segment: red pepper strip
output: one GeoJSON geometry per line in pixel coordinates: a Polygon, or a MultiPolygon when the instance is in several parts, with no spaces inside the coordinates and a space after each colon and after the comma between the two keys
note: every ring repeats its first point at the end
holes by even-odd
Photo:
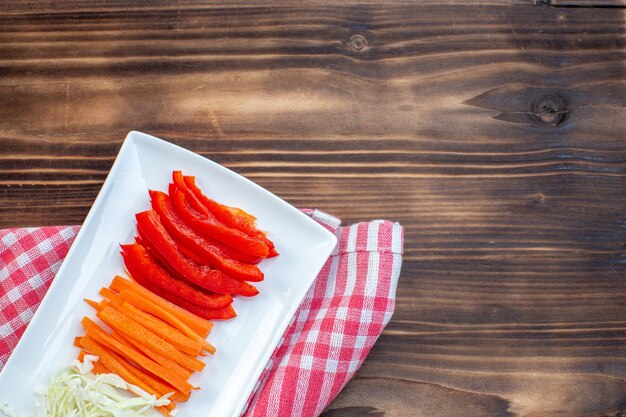
{"type": "Polygon", "coordinates": [[[176,305],[197,316],[208,320],[217,319],[227,319],[237,317],[234,308],[230,305],[224,308],[211,310],[202,308],[189,302],[184,299],[157,286],[146,280],[141,276],[133,276],[133,279],[140,285],[156,295],[176,305]]]}
{"type": "Polygon", "coordinates": [[[188,311],[198,316],[207,320],[225,320],[233,318],[237,315],[232,305],[218,310],[212,310],[200,309],[193,305],[188,305],[189,310],[188,311]]]}
{"type": "MultiPolygon", "coordinates": [[[[206,258],[190,249],[190,248],[179,243],[176,243],[179,250],[183,255],[191,260],[197,264],[203,266],[209,266],[206,260],[206,258]]],[[[255,277],[251,279],[245,279],[240,276],[236,276],[224,270],[222,270],[226,275],[233,278],[243,282],[247,281],[254,282],[259,282],[263,280],[263,275],[261,275],[261,278],[255,277]]],[[[220,268],[215,268],[216,270],[220,270],[220,268]]],[[[246,265],[249,266],[254,266],[252,265],[246,265]]]]}
{"type": "Polygon", "coordinates": [[[186,200],[190,206],[192,208],[204,216],[210,215],[209,211],[198,199],[194,194],[187,186],[184,180],[183,175],[181,171],[173,171],[172,178],[173,176],[173,181],[176,187],[185,194],[186,200]]]}
{"type": "Polygon", "coordinates": [[[153,210],[149,210],[136,214],[137,225],[143,239],[157,251],[165,260],[169,266],[188,281],[210,291],[222,294],[236,294],[246,296],[253,296],[258,294],[258,290],[253,286],[245,282],[236,280],[217,270],[213,270],[205,266],[199,266],[181,254],[172,238],[170,237],[158,218],[158,214],[153,210]]]}
{"type": "Polygon", "coordinates": [[[156,263],[164,269],[175,279],[179,281],[186,282],[187,280],[175,270],[171,267],[167,261],[150,243],[147,239],[143,238],[142,232],[138,224],[137,228],[139,233],[135,237],[135,242],[145,248],[151,257],[156,260],[156,263]]]}
{"type": "Polygon", "coordinates": [[[167,273],[175,280],[182,282],[199,292],[207,296],[215,296],[228,295],[226,294],[219,294],[209,291],[190,282],[183,276],[173,269],[164,257],[145,239],[141,239],[141,231],[138,227],[139,234],[135,238],[135,242],[145,249],[150,257],[155,260],[157,265],[163,269],[167,273]]]}
{"type": "Polygon", "coordinates": [[[244,217],[246,219],[250,222],[254,222],[256,221],[256,217],[247,212],[242,209],[236,207],[232,207],[223,205],[225,209],[230,211],[233,215],[238,216],[244,217]]]}
{"type": "MultiPolygon", "coordinates": [[[[194,196],[193,198],[190,198],[190,206],[194,208],[198,201],[211,212],[217,220],[229,226],[241,231],[251,237],[262,240],[267,245],[270,250],[270,255],[276,256],[278,254],[274,248],[273,242],[267,238],[265,234],[257,229],[253,221],[247,216],[237,215],[228,207],[220,204],[206,196],[202,192],[195,183],[195,177],[191,176],[184,176],[184,183],[194,196]]],[[[188,192],[184,191],[186,196],[188,192]]],[[[242,210],[238,209],[244,213],[246,213],[242,210]]]]}
{"type": "Polygon", "coordinates": [[[260,269],[253,265],[249,265],[230,258],[220,250],[220,248],[213,245],[197,234],[183,222],[173,209],[171,202],[168,196],[164,193],[156,191],[150,191],[153,209],[158,213],[162,223],[166,229],[176,242],[179,250],[186,256],[201,265],[206,265],[219,270],[236,279],[255,282],[262,281],[264,276],[260,269]]]}
{"type": "MultiPolygon", "coordinates": [[[[235,249],[219,241],[206,236],[199,236],[210,244],[217,247],[228,257],[239,261],[244,263],[251,264],[257,264],[264,259],[259,257],[246,254],[235,249]]],[[[172,182],[169,186],[169,190],[170,204],[177,189],[175,185],[172,182]]],[[[178,214],[174,210],[173,214],[176,214],[183,224],[188,227],[178,214]]]]}
{"type": "Polygon", "coordinates": [[[129,245],[121,245],[123,251],[122,255],[127,269],[132,276],[141,276],[146,280],[163,289],[179,296],[191,303],[207,309],[220,309],[232,304],[232,298],[229,294],[223,295],[208,295],[201,292],[181,281],[172,278],[150,255],[144,247],[138,244],[131,244],[129,245]]]}
{"type": "MultiPolygon", "coordinates": [[[[235,294],[246,296],[253,296],[258,294],[258,290],[247,282],[235,280],[224,274],[221,271],[213,270],[205,266],[199,266],[194,263],[193,259],[189,257],[188,251],[181,251],[177,244],[172,240],[176,250],[178,250],[183,262],[199,270],[200,275],[208,273],[211,280],[217,278],[217,282],[209,282],[208,284],[211,288],[222,289],[219,291],[208,289],[206,285],[199,284],[185,276],[180,267],[177,270],[168,259],[156,250],[154,246],[147,239],[139,223],[137,225],[140,236],[144,243],[141,244],[154,259],[175,279],[187,284],[197,291],[209,296],[220,294],[226,295],[235,294]]],[[[172,239],[168,235],[167,239],[172,239]]],[[[158,215],[155,220],[158,221],[158,215]]],[[[160,225],[161,229],[164,226],[160,225]]]]}
{"type": "Polygon", "coordinates": [[[265,258],[269,254],[269,250],[266,244],[262,241],[258,239],[249,237],[244,233],[238,230],[227,227],[210,215],[202,217],[187,206],[185,194],[177,189],[172,197],[173,203],[176,211],[186,224],[204,237],[210,237],[220,241],[242,252],[247,254],[265,258]]]}
{"type": "MultiPolygon", "coordinates": [[[[279,254],[275,248],[276,247],[271,247],[273,248],[269,248],[269,253],[267,257],[268,258],[272,258],[279,255],[279,254]]],[[[265,240],[264,241],[265,243],[265,240]]],[[[267,245],[267,242],[266,243],[267,245]]]]}

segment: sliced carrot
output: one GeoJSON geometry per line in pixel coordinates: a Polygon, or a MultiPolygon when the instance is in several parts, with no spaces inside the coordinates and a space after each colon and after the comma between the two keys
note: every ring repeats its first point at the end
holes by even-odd
{"type": "Polygon", "coordinates": [[[214,325],[209,321],[201,318],[151,292],[135,282],[129,280],[119,276],[116,276],[111,283],[110,288],[118,293],[125,289],[134,292],[158,305],[169,312],[182,321],[203,337],[207,336],[214,325]]]}
{"type": "Polygon", "coordinates": [[[117,331],[112,331],[111,335],[121,343],[133,348],[144,355],[176,374],[183,380],[188,380],[192,373],[192,372],[182,367],[175,362],[162,356],[131,338],[128,338],[117,331]]]}
{"type": "Polygon", "coordinates": [[[103,364],[98,361],[92,363],[93,367],[92,372],[94,375],[105,374],[111,373],[103,364]]]}
{"type": "Polygon", "coordinates": [[[89,299],[85,299],[83,300],[93,308],[97,310],[98,306],[98,302],[89,299]]]}
{"type": "Polygon", "coordinates": [[[107,300],[102,300],[99,302],[94,302],[90,300],[84,300],[87,301],[90,306],[94,308],[96,311],[100,311],[109,305],[110,305],[110,302],[107,300]]]}
{"type": "Polygon", "coordinates": [[[105,367],[129,383],[135,385],[152,394],[158,395],[158,393],[144,383],[127,369],[117,358],[119,357],[95,341],[95,340],[88,336],[81,337],[81,344],[87,352],[99,357],[99,359],[105,367]]]}
{"type": "MultiPolygon", "coordinates": [[[[141,368],[162,379],[185,394],[191,391],[192,386],[188,382],[164,367],[158,364],[137,351],[133,348],[124,345],[107,333],[99,326],[96,323],[85,317],[80,324],[85,328],[87,335],[102,345],[137,364],[141,368]]],[[[112,309],[109,307],[102,312],[112,309]]]]}
{"type": "Polygon", "coordinates": [[[141,323],[145,327],[169,343],[183,352],[196,356],[201,352],[203,345],[197,341],[188,337],[177,329],[160,319],[136,307],[125,300],[121,305],[112,305],[118,310],[141,323]]]}
{"type": "MultiPolygon", "coordinates": [[[[84,357],[87,353],[83,350],[81,350],[77,358],[80,362],[83,362],[84,357]]],[[[80,337],[76,337],[78,338],[75,338],[75,343],[77,339],[80,347],[80,337]]]]}
{"type": "MultiPolygon", "coordinates": [[[[102,374],[106,374],[111,373],[100,361],[96,361],[92,363],[93,367],[92,373],[96,375],[102,374]]],[[[175,409],[175,404],[171,403],[166,406],[162,406],[155,408],[159,411],[166,416],[169,416],[169,411],[175,409]]],[[[88,353],[83,350],[82,349],[78,356],[78,360],[82,362],[84,358],[84,356],[88,353]]],[[[161,396],[164,394],[156,394],[161,396]]]]}
{"type": "MultiPolygon", "coordinates": [[[[82,346],[80,344],[80,337],[75,337],[73,343],[74,346],[82,349],[82,346]]],[[[80,359],[81,361],[83,360],[81,359],[80,359]]]]}
{"type": "MultiPolygon", "coordinates": [[[[104,365],[98,361],[94,361],[96,362],[92,362],[93,368],[92,372],[94,375],[111,373],[110,372],[104,365]]],[[[84,356],[87,355],[87,351],[81,350],[77,358],[79,361],[84,362],[84,356]]],[[[80,337],[75,338],[79,341],[80,341],[80,337]]]]}
{"type": "Polygon", "coordinates": [[[193,357],[183,353],[167,342],[126,315],[111,307],[108,307],[97,313],[97,316],[110,327],[133,339],[145,345],[182,366],[193,371],[200,371],[205,367],[204,363],[193,357]]]}
{"type": "Polygon", "coordinates": [[[170,412],[167,406],[158,406],[160,407],[155,407],[155,409],[165,416],[168,417],[170,416],[170,412]]]}
{"type": "Polygon", "coordinates": [[[118,305],[122,303],[122,301],[119,297],[117,293],[108,288],[104,287],[99,291],[99,294],[112,303],[118,305]]]}
{"type": "Polygon", "coordinates": [[[124,363],[131,372],[145,383],[151,387],[156,391],[162,396],[171,393],[173,394],[169,398],[174,401],[183,402],[187,401],[189,397],[189,394],[185,395],[180,392],[171,386],[167,384],[155,377],[145,372],[141,369],[134,365],[124,360],[127,363],[124,363]]]}
{"type": "Polygon", "coordinates": [[[146,312],[154,315],[178,329],[190,338],[202,344],[202,348],[213,354],[215,353],[215,348],[201,336],[179,319],[166,310],[131,291],[126,290],[122,290],[119,294],[120,297],[140,309],[146,312]]]}
{"type": "MultiPolygon", "coordinates": [[[[164,396],[167,392],[162,392],[156,389],[149,384],[144,381],[138,376],[135,373],[133,369],[133,365],[127,361],[123,358],[111,351],[108,351],[109,354],[140,381],[141,381],[141,384],[133,384],[141,387],[145,391],[158,397],[164,396]]],[[[169,415],[169,410],[175,410],[175,404],[171,400],[168,404],[163,406],[166,410],[164,415],[169,415]]],[[[173,391],[168,391],[169,392],[173,391]]]]}
{"type": "MultiPolygon", "coordinates": [[[[93,368],[91,372],[95,375],[112,373],[98,361],[94,361],[96,362],[92,362],[92,363],[93,368]]],[[[79,354],[77,359],[82,362],[84,362],[84,356],[88,354],[85,350],[81,350],[79,354]]],[[[80,337],[77,338],[80,342],[80,337]]]]}

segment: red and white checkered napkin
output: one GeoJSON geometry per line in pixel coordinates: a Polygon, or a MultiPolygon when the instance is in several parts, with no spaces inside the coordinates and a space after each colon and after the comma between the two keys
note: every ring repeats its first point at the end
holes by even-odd
{"type": "MultiPolygon", "coordinates": [[[[309,291],[263,373],[249,401],[244,417],[277,416],[318,416],[356,372],[392,315],[394,309],[396,287],[402,261],[403,229],[399,224],[380,220],[341,227],[338,219],[316,210],[302,210],[337,235],[338,244],[309,291]]],[[[79,226],[10,229],[0,230],[0,369],[3,367],[41,301],[78,231],[79,226]]]]}

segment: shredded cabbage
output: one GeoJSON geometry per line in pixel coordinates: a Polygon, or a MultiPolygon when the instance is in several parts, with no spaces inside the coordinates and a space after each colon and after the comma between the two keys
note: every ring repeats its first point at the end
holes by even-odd
{"type": "MultiPolygon", "coordinates": [[[[93,370],[93,362],[98,360],[97,356],[85,355],[82,363],[76,360],[68,367],[61,370],[55,375],[47,388],[35,387],[35,417],[144,417],[157,415],[154,407],[170,404],[169,394],[159,398],[146,392],[139,387],[127,383],[116,374],[103,374],[96,376],[90,372],[93,370]]],[[[8,406],[0,403],[0,412],[10,417],[18,417],[8,406]]]]}

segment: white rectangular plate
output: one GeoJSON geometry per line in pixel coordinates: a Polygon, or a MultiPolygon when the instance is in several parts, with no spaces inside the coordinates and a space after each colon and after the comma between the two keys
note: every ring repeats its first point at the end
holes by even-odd
{"type": "Polygon", "coordinates": [[[5,367],[0,374],[0,401],[7,404],[23,415],[33,411],[33,387],[47,384],[53,373],[73,360],[79,351],[72,345],[74,337],[83,333],[79,321],[85,314],[95,318],[94,312],[83,302],[83,298],[99,299],[98,290],[109,284],[115,274],[125,275],[119,244],[132,241],[136,231],[134,214],[150,208],[148,189],[166,190],[174,169],[196,177],[198,184],[206,194],[224,204],[240,207],[256,216],[259,228],[267,231],[280,253],[278,257],[260,263],[266,279],[256,285],[261,294],[252,298],[237,297],[233,303],[238,315],[234,320],[217,323],[207,339],[217,347],[217,354],[206,358],[206,367],[203,372],[192,376],[191,382],[202,389],[193,393],[189,402],[179,405],[181,416],[204,416],[239,417],[262,371],[300,303],[336,244],[335,236],[289,204],[252,182],[221,166],[187,150],[143,133],[130,132],[85,222],[42,303],[5,367]]]}

